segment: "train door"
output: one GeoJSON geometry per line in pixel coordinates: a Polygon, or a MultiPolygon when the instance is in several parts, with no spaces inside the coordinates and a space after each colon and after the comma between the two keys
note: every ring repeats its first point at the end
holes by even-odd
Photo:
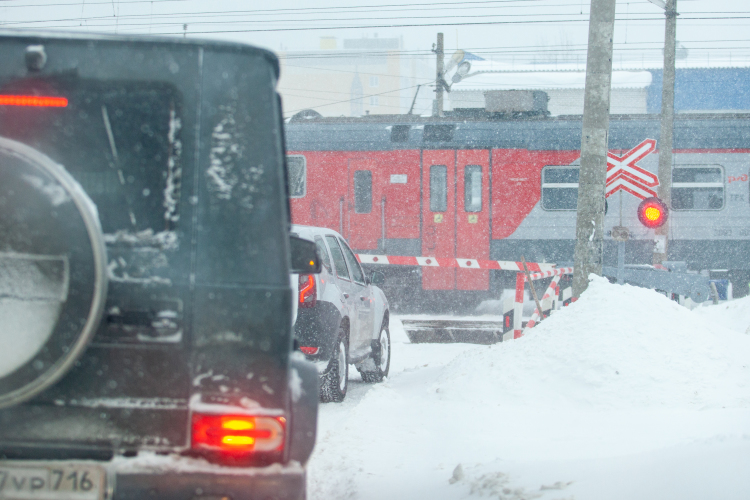
{"type": "MultiPolygon", "coordinates": [[[[456,257],[476,259],[489,259],[490,240],[489,193],[489,150],[459,150],[456,155],[456,249],[456,257]]],[[[489,270],[456,269],[456,290],[489,290],[489,270]]]]}
{"type": "MultiPolygon", "coordinates": [[[[456,155],[456,151],[424,150],[422,165],[422,256],[454,258],[456,254],[456,155]]],[[[423,290],[451,290],[455,288],[456,274],[454,268],[422,267],[423,290]]]]}
{"type": "Polygon", "coordinates": [[[351,159],[349,163],[348,174],[347,207],[345,236],[353,250],[373,250],[378,249],[378,241],[381,236],[381,225],[382,221],[381,204],[382,185],[376,181],[376,162],[369,159],[351,159]]]}

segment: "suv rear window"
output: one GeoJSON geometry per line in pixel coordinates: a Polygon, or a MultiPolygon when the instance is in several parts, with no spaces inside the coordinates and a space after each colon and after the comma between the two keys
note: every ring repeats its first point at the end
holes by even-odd
{"type": "Polygon", "coordinates": [[[0,135],[28,144],[63,165],[81,185],[97,207],[104,233],[152,231],[156,233],[174,229],[179,218],[178,209],[181,182],[180,101],[178,91],[171,86],[157,83],[119,82],[102,82],[71,78],[46,81],[19,81],[0,89],[2,96],[38,92],[67,98],[67,105],[59,107],[29,106],[0,106],[0,135]]]}
{"type": "Polygon", "coordinates": [[[331,263],[328,252],[322,238],[315,236],[314,240],[318,251],[320,256],[322,260],[323,265],[328,272],[330,273],[334,272],[332,270],[331,263]]]}
{"type": "Polygon", "coordinates": [[[365,284],[364,275],[355,256],[349,247],[342,241],[340,241],[341,248],[343,249],[346,260],[352,275],[353,281],[358,283],[365,284]]]}
{"type": "Polygon", "coordinates": [[[332,236],[326,236],[326,238],[336,270],[337,276],[349,280],[349,275],[343,254],[339,246],[336,238],[332,236]]]}

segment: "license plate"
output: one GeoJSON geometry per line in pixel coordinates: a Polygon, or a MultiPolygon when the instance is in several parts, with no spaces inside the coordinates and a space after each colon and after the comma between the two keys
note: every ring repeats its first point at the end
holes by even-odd
{"type": "Polygon", "coordinates": [[[46,463],[22,464],[18,463],[12,464],[0,462],[0,499],[5,500],[102,500],[104,491],[106,474],[103,468],[95,465],[81,464],[56,464],[46,463]]]}

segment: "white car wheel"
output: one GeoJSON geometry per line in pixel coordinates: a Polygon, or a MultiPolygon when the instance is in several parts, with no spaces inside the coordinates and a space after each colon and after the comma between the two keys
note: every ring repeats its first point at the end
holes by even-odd
{"type": "Polygon", "coordinates": [[[357,365],[357,368],[365,382],[371,383],[380,382],[388,376],[390,366],[391,352],[391,345],[387,319],[384,319],[381,328],[377,343],[374,343],[372,357],[357,365]]]}
{"type": "Polygon", "coordinates": [[[338,368],[338,379],[339,391],[345,394],[347,388],[348,378],[348,365],[346,361],[346,347],[345,343],[342,338],[339,343],[337,364],[338,368]],[[346,367],[343,370],[342,367],[346,367]]]}
{"type": "Polygon", "coordinates": [[[389,370],[390,360],[390,338],[389,333],[387,327],[381,329],[379,341],[381,350],[380,355],[380,364],[379,368],[381,372],[386,376],[389,370]]]}

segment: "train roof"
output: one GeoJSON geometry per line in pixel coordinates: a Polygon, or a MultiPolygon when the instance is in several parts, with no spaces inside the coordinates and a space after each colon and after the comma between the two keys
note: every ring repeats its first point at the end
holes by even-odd
{"type": "MultiPolygon", "coordinates": [[[[318,117],[290,121],[286,126],[288,151],[362,151],[416,149],[493,149],[580,150],[582,119],[581,115],[561,116],[494,117],[486,116],[449,116],[438,118],[409,115],[373,115],[359,118],[330,118],[318,117]]],[[[678,150],[741,150],[750,152],[750,113],[695,113],[676,115],[674,125],[674,148],[678,150]]],[[[641,115],[611,115],[610,121],[609,149],[629,150],[646,138],[660,139],[660,114],[641,115]]]]}

